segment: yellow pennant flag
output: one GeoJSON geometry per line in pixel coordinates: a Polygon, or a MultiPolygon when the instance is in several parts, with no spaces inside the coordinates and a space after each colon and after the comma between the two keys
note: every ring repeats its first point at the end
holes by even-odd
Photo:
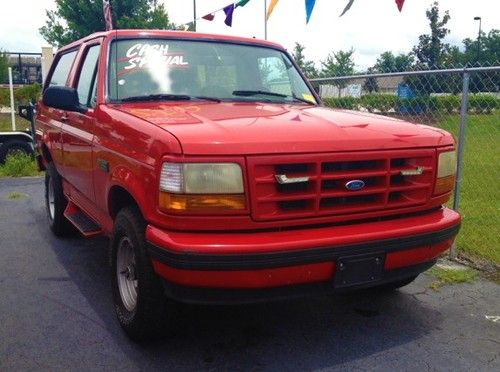
{"type": "Polygon", "coordinates": [[[271,0],[270,4],[269,4],[266,16],[266,19],[270,19],[269,18],[279,0],[271,0]]]}

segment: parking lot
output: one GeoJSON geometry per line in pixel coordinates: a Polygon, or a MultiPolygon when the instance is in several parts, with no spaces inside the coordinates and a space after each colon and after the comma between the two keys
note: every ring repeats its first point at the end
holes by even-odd
{"type": "Polygon", "coordinates": [[[21,179],[0,179],[0,371],[35,370],[205,370],[395,370],[500,370],[500,287],[492,282],[479,280],[472,284],[446,286],[437,291],[427,288],[434,278],[424,274],[408,287],[390,294],[369,294],[365,293],[245,306],[182,306],[178,321],[171,333],[162,341],[140,346],[129,341],[120,330],[112,306],[107,254],[107,240],[103,238],[87,240],[82,238],[58,239],[51,235],[45,220],[42,177],[21,179]]]}

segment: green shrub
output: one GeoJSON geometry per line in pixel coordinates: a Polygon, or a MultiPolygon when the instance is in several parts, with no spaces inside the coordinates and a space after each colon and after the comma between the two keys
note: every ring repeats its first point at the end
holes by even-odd
{"type": "Polygon", "coordinates": [[[469,109],[477,113],[484,113],[489,114],[495,109],[500,107],[500,99],[494,96],[485,94],[470,94],[469,97],[469,109]]]}
{"type": "Polygon", "coordinates": [[[36,101],[40,93],[41,89],[40,85],[37,83],[29,85],[25,85],[19,88],[14,91],[14,95],[15,101],[17,105],[22,104],[26,104],[32,101],[36,101]]]}
{"type": "MultiPolygon", "coordinates": [[[[325,106],[335,108],[354,110],[363,108],[370,112],[387,113],[393,110],[397,111],[399,107],[405,107],[407,112],[413,114],[434,112],[446,114],[452,114],[460,112],[462,99],[460,95],[418,96],[414,98],[406,99],[399,98],[395,95],[387,94],[365,94],[361,98],[349,97],[343,97],[339,98],[333,97],[327,97],[323,99],[325,106]]],[[[469,94],[469,112],[476,113],[491,114],[494,109],[500,109],[500,99],[492,95],[484,94],[469,94]]]]}
{"type": "MultiPolygon", "coordinates": [[[[14,88],[14,100],[16,106],[21,105],[27,104],[31,101],[36,101],[40,95],[41,89],[40,85],[37,83],[33,83],[35,84],[21,86],[23,87],[14,88]]],[[[10,106],[10,95],[9,88],[8,87],[4,88],[0,88],[0,106],[10,106]]]]}
{"type": "Polygon", "coordinates": [[[8,88],[0,88],[0,106],[9,106],[10,104],[10,99],[9,92],[8,88]]]}
{"type": "Polygon", "coordinates": [[[461,107],[461,96],[455,95],[444,95],[440,96],[432,97],[433,105],[436,111],[442,112],[450,114],[452,113],[459,112],[461,107]]]}
{"type": "Polygon", "coordinates": [[[350,110],[354,110],[358,109],[360,104],[360,100],[359,98],[351,97],[342,97],[338,98],[332,97],[325,97],[323,100],[325,106],[333,108],[337,108],[350,110]]]}
{"type": "Polygon", "coordinates": [[[7,155],[4,165],[0,165],[0,176],[9,177],[18,177],[35,176],[40,174],[36,163],[33,157],[20,152],[16,153],[7,155]]]}
{"type": "Polygon", "coordinates": [[[368,110],[369,112],[373,112],[377,111],[382,113],[386,113],[396,108],[398,104],[398,100],[397,96],[389,94],[368,94],[370,95],[365,95],[361,97],[361,106],[368,110]]]}

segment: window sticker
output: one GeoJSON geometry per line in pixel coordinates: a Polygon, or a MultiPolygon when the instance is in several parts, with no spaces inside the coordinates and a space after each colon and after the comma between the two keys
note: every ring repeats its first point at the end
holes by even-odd
{"type": "Polygon", "coordinates": [[[119,74],[120,75],[139,69],[152,69],[170,67],[188,67],[189,63],[182,52],[170,52],[169,44],[158,44],[136,43],[127,50],[123,58],[119,58],[119,62],[124,62],[125,64],[119,74]]]}
{"type": "Polygon", "coordinates": [[[315,103],[315,99],[314,99],[313,95],[304,93],[302,95],[304,99],[313,103],[315,103]]]}

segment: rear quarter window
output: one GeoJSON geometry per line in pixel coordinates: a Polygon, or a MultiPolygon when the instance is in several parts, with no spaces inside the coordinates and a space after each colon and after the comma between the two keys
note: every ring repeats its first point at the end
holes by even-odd
{"type": "Polygon", "coordinates": [[[68,53],[64,54],[57,60],[55,68],[51,76],[49,81],[48,86],[65,86],[73,63],[77,52],[76,50],[68,53]]]}

